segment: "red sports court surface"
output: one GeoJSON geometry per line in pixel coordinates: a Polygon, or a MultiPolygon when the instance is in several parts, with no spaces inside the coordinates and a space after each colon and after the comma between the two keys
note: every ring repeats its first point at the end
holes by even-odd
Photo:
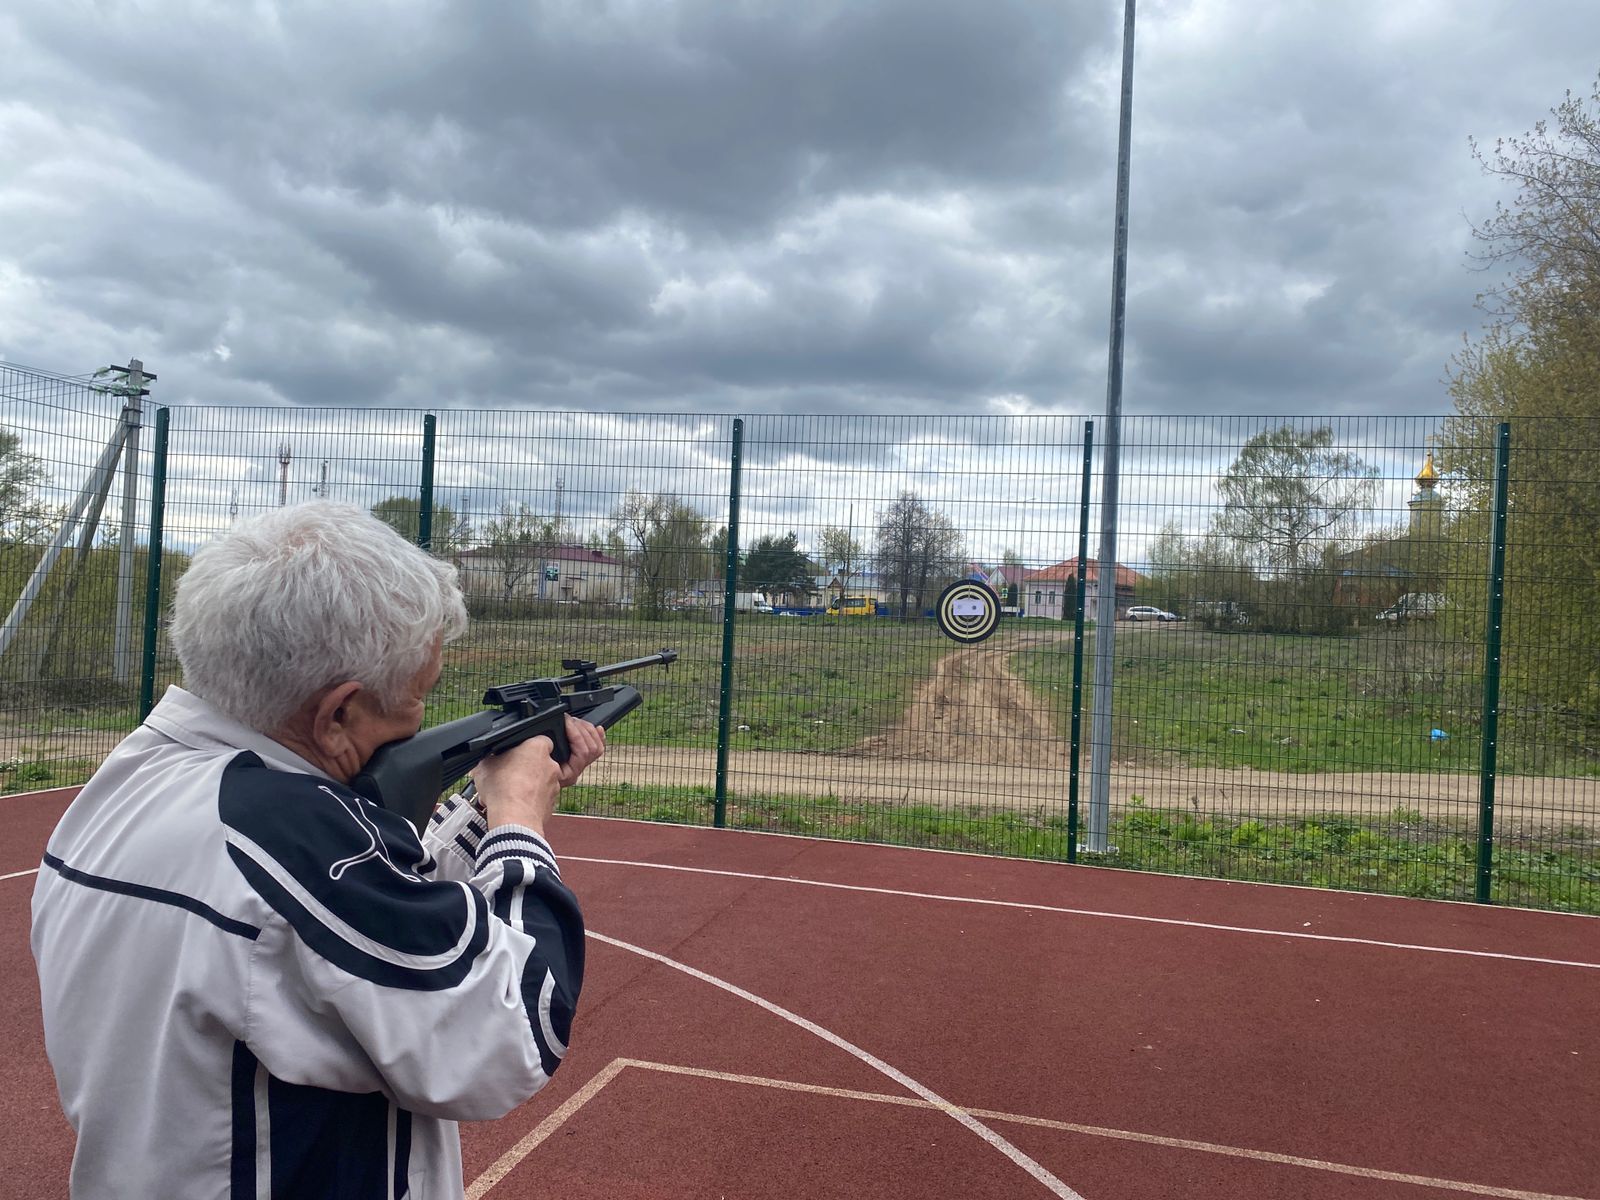
{"type": "MultiPolygon", "coordinates": [[[[632,822],[558,817],[552,837],[590,925],[589,969],[571,1052],[554,1085],[506,1120],[463,1129],[469,1196],[501,1198],[856,1197],[1317,1198],[1600,1197],[1600,922],[1592,918],[1158,876],[632,822]]],[[[44,1058],[27,929],[32,872],[64,795],[0,798],[10,834],[0,852],[0,948],[13,966],[0,984],[0,1196],[63,1197],[72,1144],[44,1058]]]]}

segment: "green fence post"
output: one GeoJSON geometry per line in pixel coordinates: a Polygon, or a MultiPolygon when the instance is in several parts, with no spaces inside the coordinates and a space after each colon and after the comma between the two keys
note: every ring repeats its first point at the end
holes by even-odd
{"type": "Polygon", "coordinates": [[[738,530],[743,424],[742,417],[733,420],[731,459],[728,531],[726,552],[722,647],[721,654],[714,816],[714,827],[726,827],[726,784],[734,643],[738,557],[738,530]]]}
{"type": "Polygon", "coordinates": [[[434,477],[436,416],[428,413],[424,419],[422,469],[419,493],[419,518],[417,544],[426,551],[432,552],[433,493],[434,477]]]}
{"type": "Polygon", "coordinates": [[[1085,423],[1074,624],[1069,779],[1068,828],[1068,863],[1077,862],[1079,812],[1083,655],[1086,590],[1086,560],[1090,502],[1093,420],[1085,423]]]}
{"type": "Polygon", "coordinates": [[[169,408],[163,406],[157,410],[149,535],[147,555],[147,573],[140,688],[139,717],[141,723],[153,708],[161,589],[163,527],[168,443],[169,408]]]}
{"type": "Polygon", "coordinates": [[[1491,903],[1494,799],[1497,760],[1507,515],[1510,424],[1503,422],[1498,425],[1494,484],[1481,750],[1480,755],[1480,795],[1475,900],[1480,903],[1491,903]]]}

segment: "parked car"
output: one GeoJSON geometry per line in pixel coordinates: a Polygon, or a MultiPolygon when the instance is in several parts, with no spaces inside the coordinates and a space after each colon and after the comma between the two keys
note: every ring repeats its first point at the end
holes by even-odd
{"type": "Polygon", "coordinates": [[[845,596],[841,597],[836,596],[828,604],[827,611],[830,616],[874,616],[878,614],[879,608],[877,600],[871,597],[845,596]]]}
{"type": "Polygon", "coordinates": [[[1400,622],[1416,619],[1432,619],[1441,611],[1449,606],[1444,595],[1432,593],[1406,593],[1395,604],[1375,615],[1374,619],[1381,622],[1400,622]]]}
{"type": "Polygon", "coordinates": [[[1133,621],[1152,621],[1173,622],[1181,619],[1176,614],[1154,606],[1141,605],[1130,607],[1126,612],[1126,619],[1133,621]]]}

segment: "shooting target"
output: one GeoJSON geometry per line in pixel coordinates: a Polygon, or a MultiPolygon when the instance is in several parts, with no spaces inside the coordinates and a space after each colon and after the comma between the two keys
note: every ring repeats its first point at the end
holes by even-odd
{"type": "Polygon", "coordinates": [[[999,597],[987,585],[971,580],[961,580],[948,586],[941,595],[935,610],[938,627],[948,637],[961,643],[976,643],[990,636],[998,626],[1001,607],[999,597]]]}

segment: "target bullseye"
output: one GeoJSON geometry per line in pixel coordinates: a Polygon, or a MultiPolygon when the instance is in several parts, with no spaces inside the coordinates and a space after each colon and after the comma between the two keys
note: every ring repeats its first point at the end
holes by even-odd
{"type": "Polygon", "coordinates": [[[941,595],[935,609],[936,620],[939,628],[945,636],[962,643],[975,643],[983,640],[992,634],[998,626],[1001,606],[997,594],[986,585],[973,580],[960,580],[948,586],[941,595]]]}

